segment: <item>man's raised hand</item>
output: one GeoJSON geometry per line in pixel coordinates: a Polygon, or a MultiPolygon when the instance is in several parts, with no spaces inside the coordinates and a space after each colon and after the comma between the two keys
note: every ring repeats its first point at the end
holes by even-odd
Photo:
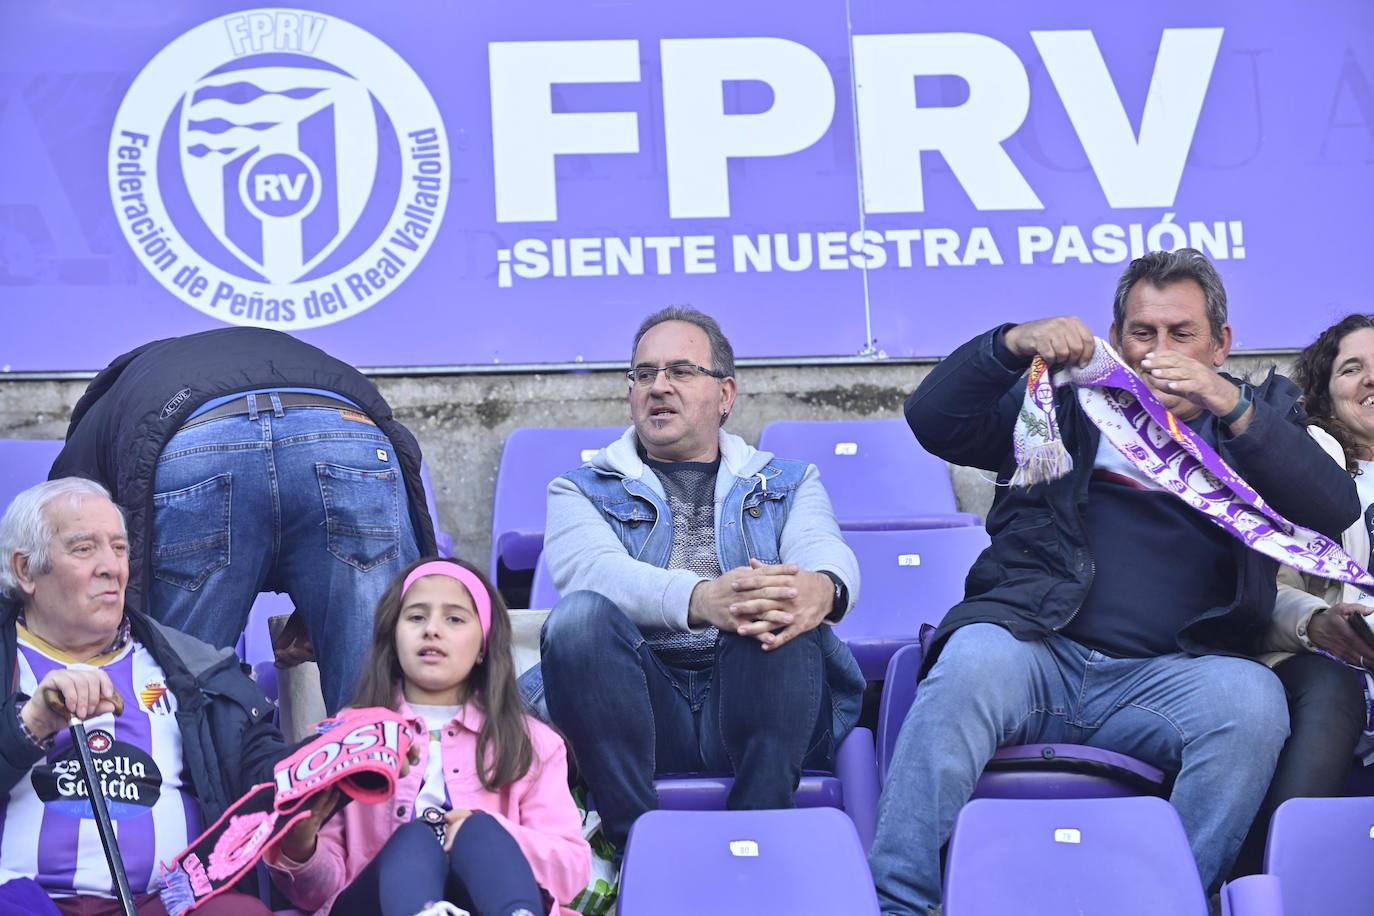
{"type": "Polygon", "coordinates": [[[1015,326],[1006,332],[1003,341],[1006,347],[1019,357],[1029,359],[1039,354],[1049,364],[1074,364],[1085,367],[1095,350],[1094,335],[1080,319],[1070,316],[1037,320],[1015,326]]]}

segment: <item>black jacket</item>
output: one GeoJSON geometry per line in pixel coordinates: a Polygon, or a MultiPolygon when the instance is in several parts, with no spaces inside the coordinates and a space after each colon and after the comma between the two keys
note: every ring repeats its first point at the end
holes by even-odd
{"type": "MultiPolygon", "coordinates": [[[[129,609],[133,638],[145,646],[164,672],[166,685],[177,701],[176,719],[180,729],[184,762],[190,788],[199,802],[203,824],[213,824],[250,786],[272,781],[272,766],[295,748],[286,744],[273,722],[274,706],[242,669],[232,649],[218,649],[129,609]]],[[[8,601],[0,605],[0,675],[7,690],[0,706],[0,793],[7,793],[45,753],[22,734],[17,714],[17,602],[8,601]]]]}
{"type": "MultiPolygon", "coordinates": [[[[937,647],[958,627],[979,621],[1000,624],[1021,640],[1039,639],[1067,625],[1085,600],[1095,571],[1083,517],[1100,434],[1068,387],[1056,391],[1056,413],[1063,440],[1073,459],[1074,471],[1060,480],[1027,488],[999,486],[986,525],[992,542],[973,565],[966,580],[964,600],[948,612],[933,638],[937,647]]],[[[949,462],[997,472],[999,482],[1009,480],[1014,469],[1013,430],[1025,393],[1024,372],[1030,362],[1016,357],[1002,343],[1008,324],[969,341],[940,363],[905,402],[906,419],[923,447],[949,462]]],[[[1254,392],[1255,415],[1243,435],[1233,436],[1221,425],[1219,454],[1278,512],[1291,521],[1336,539],[1360,514],[1353,479],[1308,436],[1296,384],[1272,373],[1254,392]]],[[[1228,606],[1211,608],[1186,623],[1176,635],[1180,650],[1193,654],[1253,654],[1269,624],[1275,597],[1277,563],[1233,539],[1237,580],[1233,599],[1228,606]]],[[[1149,595],[1141,596],[1143,613],[1149,613],[1149,595]]]]}
{"type": "Polygon", "coordinates": [[[149,343],[117,358],[92,381],[74,409],[64,447],[50,471],[50,478],[81,476],[104,484],[127,515],[130,571],[125,606],[144,609],[143,594],[152,574],[149,532],[152,521],[156,463],[168,441],[198,406],[212,399],[239,392],[276,387],[308,387],[334,392],[356,403],[393,443],[403,472],[413,526],[422,557],[437,551],[420,474],[421,449],[412,434],[393,418],[390,407],[375,386],[356,369],[287,334],[264,328],[228,327],[149,343]]]}

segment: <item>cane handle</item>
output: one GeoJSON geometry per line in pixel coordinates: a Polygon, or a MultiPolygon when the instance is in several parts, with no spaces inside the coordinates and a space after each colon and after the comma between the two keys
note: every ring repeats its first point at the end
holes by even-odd
{"type": "MultiPolygon", "coordinates": [[[[50,709],[68,720],[76,718],[66,706],[61,692],[52,687],[48,687],[43,689],[43,699],[50,709]]],[[[124,713],[124,701],[119,692],[115,690],[111,699],[114,706],[114,712],[117,717],[124,713]]]]}

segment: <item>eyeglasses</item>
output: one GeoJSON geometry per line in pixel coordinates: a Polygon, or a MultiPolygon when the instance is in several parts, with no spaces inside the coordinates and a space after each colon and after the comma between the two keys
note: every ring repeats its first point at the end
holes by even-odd
{"type": "Polygon", "coordinates": [[[703,375],[722,380],[727,377],[726,373],[714,371],[692,363],[682,362],[659,367],[649,366],[636,366],[625,373],[631,386],[642,388],[650,387],[655,384],[659,372],[666,372],[670,381],[674,383],[688,383],[703,375]]]}

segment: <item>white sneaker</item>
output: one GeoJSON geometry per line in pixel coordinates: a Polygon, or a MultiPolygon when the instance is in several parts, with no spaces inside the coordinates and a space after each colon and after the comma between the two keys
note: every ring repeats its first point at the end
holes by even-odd
{"type": "Polygon", "coordinates": [[[414,916],[472,916],[468,911],[460,908],[448,901],[430,902],[414,916]]]}

